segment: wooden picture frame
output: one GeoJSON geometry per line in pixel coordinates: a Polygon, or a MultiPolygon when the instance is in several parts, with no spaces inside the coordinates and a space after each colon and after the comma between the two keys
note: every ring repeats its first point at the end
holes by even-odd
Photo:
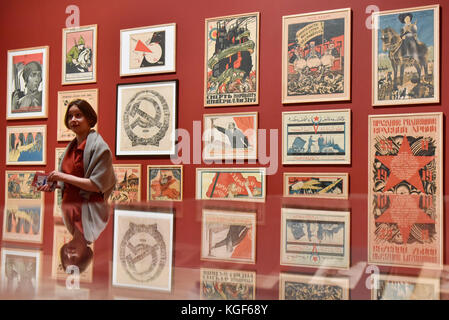
{"type": "Polygon", "coordinates": [[[62,29],[62,85],[80,84],[89,83],[95,83],[97,74],[97,24],[67,28],[62,29]]]}
{"type": "Polygon", "coordinates": [[[250,271],[200,268],[200,300],[255,300],[256,286],[256,272],[250,271]]]}
{"type": "Polygon", "coordinates": [[[243,168],[196,168],[196,200],[223,200],[246,201],[265,202],[266,194],[266,168],[262,167],[256,168],[243,168]]]}
{"type": "Polygon", "coordinates": [[[443,135],[443,112],[436,113],[392,114],[370,115],[368,129],[368,264],[418,268],[443,269],[443,246],[444,231],[443,186],[444,177],[443,170],[444,144],[443,135]],[[395,254],[385,254],[385,249],[394,250],[395,254]]]}
{"type": "Polygon", "coordinates": [[[112,279],[112,286],[171,292],[172,288],[172,271],[174,214],[154,211],[135,211],[114,209],[114,237],[112,279]],[[132,250],[133,246],[143,246],[151,250],[151,254],[145,256],[137,262],[132,259],[125,257],[138,257],[139,253],[132,250]]]}
{"type": "Polygon", "coordinates": [[[316,275],[290,274],[281,272],[279,278],[279,300],[349,300],[349,289],[350,287],[349,278],[337,277],[325,277],[316,275]]]}
{"type": "Polygon", "coordinates": [[[170,81],[149,82],[145,83],[117,84],[117,106],[116,141],[116,156],[129,155],[139,155],[143,156],[156,155],[170,155],[175,154],[176,132],[177,94],[178,80],[168,80],[170,81]]]}
{"type": "Polygon", "coordinates": [[[258,123],[258,112],[244,112],[240,113],[203,114],[203,147],[204,153],[203,157],[205,160],[228,159],[257,159],[258,123]]]}
{"type": "Polygon", "coordinates": [[[148,74],[156,74],[174,72],[176,71],[176,23],[165,24],[120,30],[120,76],[130,76],[148,74]]]}
{"type": "Polygon", "coordinates": [[[259,102],[259,53],[260,13],[257,12],[211,18],[205,19],[205,49],[204,72],[204,107],[230,106],[237,105],[257,105],[259,102]],[[233,40],[225,41],[228,36],[233,40]]]}
{"type": "Polygon", "coordinates": [[[371,300],[440,300],[440,278],[417,277],[390,275],[380,274],[375,276],[371,274],[371,277],[375,277],[375,282],[371,290],[371,300]]]}
{"type": "Polygon", "coordinates": [[[49,57],[49,47],[47,46],[13,50],[8,50],[7,55],[7,80],[6,103],[7,108],[6,117],[7,120],[44,118],[48,118],[49,57]]]}
{"type": "MultiPolygon", "coordinates": [[[[72,141],[75,137],[75,133],[66,127],[64,123],[64,117],[69,103],[76,99],[82,99],[86,101],[90,104],[97,114],[97,118],[99,114],[98,109],[98,89],[88,89],[84,90],[58,91],[57,116],[57,141],[72,141]]],[[[97,124],[92,128],[97,131],[99,119],[97,120],[97,124]]]]}
{"type": "Polygon", "coordinates": [[[348,199],[349,179],[349,173],[303,173],[289,172],[283,174],[283,193],[284,197],[313,198],[348,199]]]}
{"type": "Polygon", "coordinates": [[[6,126],[6,165],[46,165],[47,133],[47,125],[22,125],[20,126],[6,126]]]}
{"type": "Polygon", "coordinates": [[[440,5],[435,5],[385,11],[373,12],[372,17],[373,26],[372,33],[372,106],[388,106],[435,103],[440,103],[440,5]]]}
{"type": "Polygon", "coordinates": [[[116,185],[113,190],[109,198],[109,203],[123,204],[127,204],[141,201],[141,187],[142,183],[141,166],[140,164],[113,164],[114,172],[116,176],[117,180],[116,185]]]}
{"type": "Polygon", "coordinates": [[[351,8],[292,15],[282,17],[282,104],[350,100],[351,96],[351,8]]]}
{"type": "Polygon", "coordinates": [[[240,263],[255,264],[256,260],[256,212],[247,212],[207,209],[203,209],[202,215],[201,248],[201,260],[221,261],[225,262],[240,263]]]}
{"type": "Polygon", "coordinates": [[[147,201],[182,201],[183,197],[183,165],[147,165],[147,201]]]}
{"type": "Polygon", "coordinates": [[[333,110],[299,111],[282,112],[282,163],[286,165],[293,164],[351,164],[351,109],[335,109],[333,110]]]}
{"type": "Polygon", "coordinates": [[[281,236],[280,265],[295,266],[319,268],[343,269],[347,271],[350,267],[350,212],[340,211],[315,210],[291,208],[282,208],[281,213],[281,236]]]}

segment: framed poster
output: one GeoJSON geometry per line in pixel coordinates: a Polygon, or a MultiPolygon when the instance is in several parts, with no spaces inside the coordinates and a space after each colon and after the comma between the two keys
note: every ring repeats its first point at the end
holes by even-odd
{"type": "Polygon", "coordinates": [[[196,200],[224,200],[247,201],[254,201],[265,202],[266,188],[266,168],[258,168],[196,168],[196,200]]]}
{"type": "Polygon", "coordinates": [[[372,75],[373,89],[372,104],[377,107],[382,105],[391,106],[407,104],[436,103],[440,102],[440,58],[439,9],[440,5],[432,5],[405,9],[375,12],[372,15],[373,22],[372,37],[372,75]]]}
{"type": "Polygon", "coordinates": [[[7,140],[6,144],[7,148],[6,153],[6,165],[46,165],[46,125],[25,125],[23,126],[7,126],[6,129],[7,134],[6,135],[7,140]]]}
{"type": "Polygon", "coordinates": [[[109,198],[109,202],[124,204],[128,203],[137,202],[141,200],[141,164],[113,164],[114,172],[117,178],[117,182],[109,198]]]}
{"type": "Polygon", "coordinates": [[[300,111],[282,112],[282,160],[283,164],[351,164],[351,109],[338,109],[336,110],[300,111]]]}
{"type": "Polygon", "coordinates": [[[281,254],[280,265],[312,267],[317,268],[350,269],[350,213],[341,211],[330,211],[286,208],[282,208],[281,215],[281,254]]]}
{"type": "Polygon", "coordinates": [[[369,115],[368,166],[368,263],[384,265],[419,268],[423,267],[440,269],[443,265],[443,148],[443,113],[416,113],[412,114],[369,115]]]}
{"type": "Polygon", "coordinates": [[[296,103],[350,100],[351,76],[351,8],[285,16],[282,19],[283,23],[282,32],[282,103],[296,103]]]}
{"type": "MultiPolygon", "coordinates": [[[[58,188],[54,190],[54,199],[53,216],[56,217],[62,217],[62,211],[61,207],[62,203],[62,192],[60,188],[58,188]]],[[[55,148],[55,170],[59,170],[58,169],[63,159],[62,160],[63,153],[64,155],[65,148],[55,148]]]]}
{"type": "Polygon", "coordinates": [[[379,274],[381,275],[376,276],[376,282],[371,290],[371,299],[374,300],[440,300],[440,278],[411,277],[379,274]]]}
{"type": "Polygon", "coordinates": [[[200,268],[200,277],[201,281],[200,286],[200,300],[255,300],[256,278],[256,273],[251,271],[235,270],[214,269],[200,268]]]}
{"type": "Polygon", "coordinates": [[[176,23],[151,26],[120,30],[120,76],[126,76],[146,74],[152,74],[176,72],[176,23]]]}
{"type": "Polygon", "coordinates": [[[1,264],[0,271],[3,293],[15,294],[22,293],[22,299],[26,297],[32,296],[37,294],[40,286],[42,274],[42,261],[41,263],[42,253],[40,250],[29,250],[3,247],[1,251],[1,264]]]}
{"type": "Polygon", "coordinates": [[[204,114],[203,127],[203,149],[204,154],[203,156],[205,160],[222,159],[257,159],[258,117],[257,112],[250,112],[246,113],[209,114],[204,114]]]}
{"type": "Polygon", "coordinates": [[[222,261],[227,262],[255,264],[256,255],[256,212],[247,212],[231,211],[203,209],[202,216],[201,260],[207,260],[222,261]]]}
{"type": "MultiPolygon", "coordinates": [[[[8,169],[5,173],[5,203],[12,201],[18,201],[22,202],[33,201],[43,201],[42,192],[36,191],[32,184],[36,171],[9,171],[8,169]]],[[[43,171],[37,171],[38,172],[43,173],[43,171]]]]}
{"type": "Polygon", "coordinates": [[[116,143],[116,156],[127,155],[168,155],[175,154],[176,130],[177,92],[177,80],[169,81],[128,84],[117,84],[117,110],[116,143]]]}
{"type": "Polygon", "coordinates": [[[92,83],[96,82],[97,56],[97,25],[83,26],[63,29],[62,36],[62,85],[78,84],[85,83],[92,83]]]}
{"type": "Polygon", "coordinates": [[[291,197],[310,198],[308,197],[319,198],[348,199],[348,173],[291,173],[284,173],[283,192],[284,197],[291,197]]]}
{"type": "Polygon", "coordinates": [[[296,274],[280,273],[279,290],[279,299],[282,300],[349,300],[349,278],[331,277],[325,277],[314,275],[304,275],[296,274]]]}
{"type": "Polygon", "coordinates": [[[170,292],[172,284],[173,229],[173,213],[134,211],[120,210],[114,209],[114,237],[113,260],[112,285],[115,286],[137,288],[170,292]]]}
{"type": "Polygon", "coordinates": [[[182,201],[183,195],[183,165],[147,165],[147,200],[170,201],[182,201]]]}
{"type": "Polygon", "coordinates": [[[205,19],[205,44],[204,103],[206,107],[241,105],[254,105],[258,104],[259,94],[259,28],[260,30],[259,18],[260,14],[257,12],[252,13],[212,18],[205,19]]]}
{"type": "MultiPolygon", "coordinates": [[[[86,90],[60,91],[58,91],[58,103],[57,118],[58,116],[57,125],[57,141],[70,141],[75,138],[75,134],[69,129],[65,126],[64,122],[64,118],[67,108],[68,104],[74,100],[78,99],[82,99],[87,101],[93,108],[98,115],[98,89],[90,89],[86,90]]],[[[97,130],[97,123],[93,129],[97,130]]]]}
{"type": "Polygon", "coordinates": [[[48,46],[30,48],[14,50],[8,50],[7,55],[7,99],[6,103],[7,109],[6,119],[9,120],[19,119],[48,118],[48,76],[49,50],[48,46]]]}

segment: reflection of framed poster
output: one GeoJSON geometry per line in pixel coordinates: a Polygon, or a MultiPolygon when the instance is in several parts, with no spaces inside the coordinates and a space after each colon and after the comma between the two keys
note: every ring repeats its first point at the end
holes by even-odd
{"type": "Polygon", "coordinates": [[[440,69],[439,44],[440,40],[439,29],[439,5],[428,6],[388,11],[374,12],[372,16],[373,20],[372,39],[372,59],[373,91],[372,101],[373,105],[384,105],[393,106],[402,104],[438,103],[440,99],[440,69]]]}
{"type": "Polygon", "coordinates": [[[48,118],[48,72],[49,50],[48,46],[39,47],[16,50],[8,50],[7,65],[7,113],[6,118],[9,120],[17,119],[48,118]]]}
{"type": "Polygon", "coordinates": [[[228,211],[203,209],[202,219],[201,260],[211,260],[238,263],[244,263],[255,264],[256,255],[256,212],[250,212],[228,211]]]}
{"type": "Polygon", "coordinates": [[[388,265],[419,268],[423,267],[440,269],[443,265],[443,157],[443,113],[418,113],[412,114],[369,115],[368,166],[368,263],[380,265],[388,265]]]}
{"type": "MultiPolygon", "coordinates": [[[[93,108],[96,112],[98,117],[98,89],[91,89],[87,90],[62,91],[58,91],[58,107],[57,114],[58,118],[57,123],[57,141],[70,141],[75,138],[75,134],[65,126],[64,122],[64,118],[67,108],[68,104],[74,100],[78,99],[82,99],[87,101],[93,108]]],[[[97,130],[97,124],[93,129],[97,130]]]]}
{"type": "Polygon", "coordinates": [[[97,42],[97,25],[68,28],[63,29],[62,42],[62,84],[64,85],[96,82],[97,42]]]}
{"type": "Polygon", "coordinates": [[[349,269],[350,265],[350,212],[332,211],[312,210],[288,208],[282,208],[281,227],[281,255],[280,264],[283,265],[323,268],[349,269]]]}
{"type": "Polygon", "coordinates": [[[170,201],[182,201],[183,193],[183,165],[169,165],[165,166],[161,165],[149,165],[147,168],[147,200],[170,201]]]}
{"type": "Polygon", "coordinates": [[[282,103],[320,102],[325,101],[350,100],[351,70],[351,8],[286,16],[283,17],[282,58],[282,103]]]}
{"type": "Polygon", "coordinates": [[[10,200],[5,204],[3,224],[3,234],[2,239],[7,241],[37,243],[42,243],[43,237],[44,211],[42,198],[39,200],[31,200],[27,201],[21,200],[10,200]]]}
{"type": "Polygon", "coordinates": [[[109,198],[110,203],[111,202],[124,204],[125,203],[139,202],[141,199],[141,164],[113,164],[114,172],[116,176],[117,180],[116,184],[109,198]]]}
{"type": "Polygon", "coordinates": [[[170,155],[175,153],[176,130],[177,86],[177,80],[171,81],[154,82],[131,84],[117,84],[117,109],[116,156],[127,155],[170,155]]]}
{"type": "Polygon", "coordinates": [[[173,232],[173,213],[134,211],[121,210],[115,209],[114,214],[114,237],[113,260],[112,285],[116,286],[138,288],[152,290],[171,291],[172,279],[173,232]]]}
{"type": "Polygon", "coordinates": [[[230,169],[226,168],[196,168],[196,199],[201,200],[223,200],[246,201],[256,201],[265,202],[266,186],[266,168],[234,168],[230,169]]]}
{"type": "Polygon", "coordinates": [[[313,276],[296,274],[280,273],[279,290],[279,299],[282,300],[349,300],[349,278],[331,277],[325,277],[314,275],[313,276]]]}
{"type": "Polygon", "coordinates": [[[283,164],[351,164],[351,113],[350,109],[338,109],[336,110],[298,111],[282,112],[282,158],[283,164]]]}
{"type": "Polygon", "coordinates": [[[243,105],[253,105],[258,104],[259,92],[259,18],[260,14],[257,12],[252,13],[205,19],[205,46],[204,101],[205,107],[220,106],[243,105]]]}
{"type": "Polygon", "coordinates": [[[411,277],[380,274],[376,276],[372,275],[375,279],[375,282],[371,290],[371,299],[374,300],[440,300],[440,278],[411,277]]]}
{"type": "Polygon", "coordinates": [[[348,199],[348,173],[284,173],[283,191],[284,197],[294,197],[307,198],[311,197],[316,198],[325,198],[348,199]]]}
{"type": "Polygon", "coordinates": [[[41,282],[42,272],[42,266],[41,262],[42,252],[39,250],[33,250],[15,249],[3,247],[1,251],[1,266],[0,270],[3,293],[16,294],[20,292],[24,294],[23,298],[27,296],[37,294],[41,282]]]}
{"type": "Polygon", "coordinates": [[[235,270],[213,269],[200,268],[200,277],[201,281],[200,286],[200,299],[205,300],[255,300],[256,278],[256,273],[251,271],[235,270]]]}
{"type": "Polygon", "coordinates": [[[6,165],[46,165],[46,125],[28,125],[26,126],[9,126],[6,128],[7,134],[7,140],[6,165]]]}
{"type": "MultiPolygon", "coordinates": [[[[54,192],[54,203],[53,214],[54,218],[55,216],[62,217],[61,204],[62,206],[62,192],[60,188],[56,188],[54,192]]],[[[63,153],[64,155],[65,148],[55,148],[55,170],[59,170],[58,169],[63,159],[62,160],[63,153]]]]}
{"type": "Polygon", "coordinates": [[[120,30],[120,76],[125,76],[147,74],[152,74],[172,72],[176,72],[176,23],[128,29],[120,30]]]}
{"type": "Polygon", "coordinates": [[[203,127],[204,159],[208,160],[217,159],[257,159],[257,139],[258,119],[257,112],[249,112],[247,113],[209,114],[204,115],[203,127]]]}

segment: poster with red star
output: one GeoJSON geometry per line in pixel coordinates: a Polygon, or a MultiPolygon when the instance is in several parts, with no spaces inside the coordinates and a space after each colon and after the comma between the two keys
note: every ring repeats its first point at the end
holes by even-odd
{"type": "Polygon", "coordinates": [[[374,115],[369,117],[369,124],[368,211],[369,215],[368,238],[369,263],[394,266],[438,268],[442,267],[443,216],[442,191],[442,148],[443,144],[442,129],[442,113],[420,113],[416,114],[374,115]]]}

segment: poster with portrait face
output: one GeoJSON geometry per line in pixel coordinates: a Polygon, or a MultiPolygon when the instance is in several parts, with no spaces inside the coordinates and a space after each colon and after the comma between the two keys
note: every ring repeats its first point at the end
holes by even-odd
{"type": "Polygon", "coordinates": [[[39,47],[15,50],[8,50],[7,59],[7,99],[6,103],[7,109],[7,113],[6,117],[8,120],[19,119],[42,118],[47,118],[48,114],[48,72],[49,50],[48,46],[39,47]]]}

